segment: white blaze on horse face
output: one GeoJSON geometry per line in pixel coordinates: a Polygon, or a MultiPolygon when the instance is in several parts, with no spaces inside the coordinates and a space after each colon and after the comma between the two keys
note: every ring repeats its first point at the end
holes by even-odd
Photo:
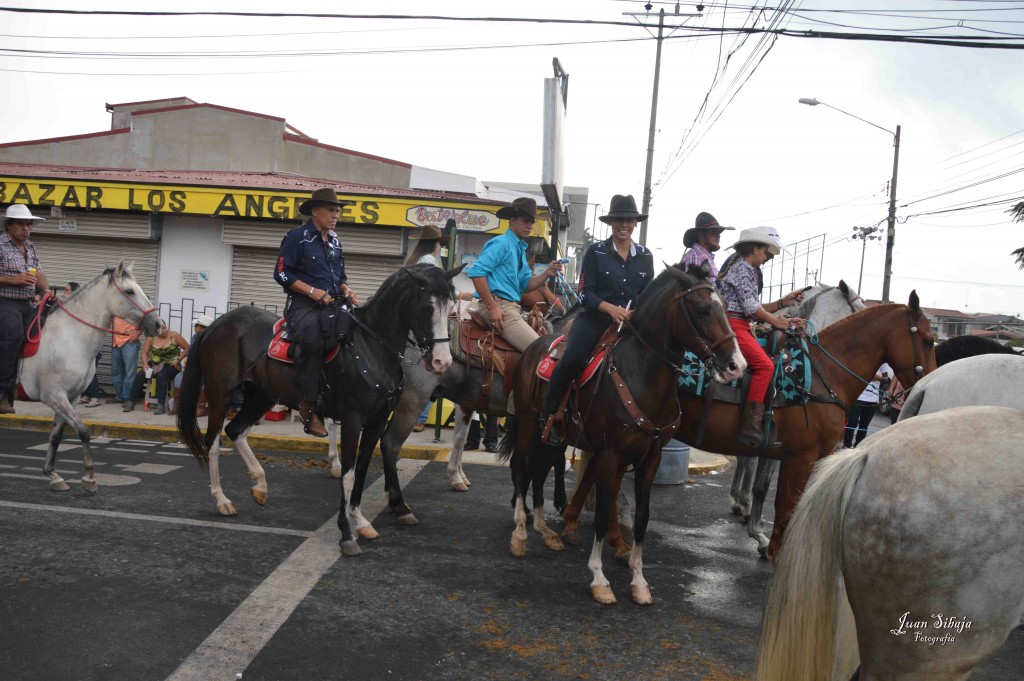
{"type": "MultiPolygon", "coordinates": [[[[454,306],[453,302],[443,302],[434,296],[433,301],[434,310],[433,329],[433,338],[446,338],[448,334],[448,318],[452,311],[454,306]]],[[[431,371],[438,374],[444,373],[451,364],[452,358],[449,342],[437,342],[432,345],[431,356],[431,371]]]]}

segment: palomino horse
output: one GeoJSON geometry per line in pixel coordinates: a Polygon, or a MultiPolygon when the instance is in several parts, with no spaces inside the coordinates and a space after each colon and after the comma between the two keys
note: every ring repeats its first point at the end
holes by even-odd
{"type": "MultiPolygon", "coordinates": [[[[813,331],[819,331],[866,307],[859,294],[848,286],[845,281],[841,280],[836,287],[818,284],[805,293],[803,302],[797,306],[782,311],[789,316],[807,319],[813,331]]],[[[730,505],[732,512],[748,520],[748,532],[752,538],[760,537],[760,506],[756,514],[751,514],[752,492],[755,482],[755,468],[759,487],[763,486],[766,492],[778,466],[776,461],[763,456],[756,459],[752,457],[738,457],[730,492],[730,505]]]]}
{"type": "Polygon", "coordinates": [[[899,423],[867,438],[858,448],[820,461],[793,515],[788,537],[777,560],[763,619],[756,677],[762,681],[874,680],[899,681],[960,681],[969,677],[973,668],[1002,645],[1012,630],[1024,623],[1024,460],[1024,411],[988,406],[956,408],[899,423]]]}
{"type": "Polygon", "coordinates": [[[1024,358],[1013,352],[1009,354],[989,354],[972,356],[957,360],[940,367],[915,385],[906,400],[898,420],[903,421],[919,415],[931,413],[960,406],[978,405],[999,406],[1024,410],[1024,358]]]}
{"type": "Polygon", "coordinates": [[[45,403],[55,411],[43,472],[49,479],[50,489],[65,492],[70,488],[55,469],[57,452],[66,426],[71,425],[81,440],[84,460],[83,489],[95,493],[97,485],[91,453],[89,428],[79,419],[73,406],[92,380],[95,372],[95,359],[111,329],[113,317],[119,317],[144,330],[147,335],[156,336],[165,326],[143,290],[131,275],[132,265],[122,261],[116,267],[108,269],[81,287],[66,300],[58,299],[39,336],[39,348],[36,354],[23,360],[20,375],[21,388],[27,398],[45,403]]]}
{"type": "MultiPolygon", "coordinates": [[[[442,374],[452,360],[447,341],[447,318],[455,302],[450,278],[455,275],[427,265],[412,265],[392,274],[368,303],[352,313],[353,323],[349,336],[351,343],[324,365],[324,417],[341,421],[342,468],[345,473],[355,464],[357,448],[368,446],[372,450],[402,389],[404,351],[407,343],[417,346],[419,356],[434,371],[442,374]],[[359,440],[364,427],[369,435],[359,440]]],[[[221,431],[233,389],[241,387],[244,398],[241,410],[226,428],[253,478],[252,497],[261,505],[266,502],[267,489],[266,476],[246,440],[247,432],[274,402],[296,408],[299,400],[293,365],[270,359],[267,352],[277,317],[264,310],[242,306],[214,321],[191,351],[182,386],[178,426],[186,444],[201,466],[209,462],[212,492],[220,515],[234,515],[237,511],[220,486],[218,461],[221,431]],[[208,402],[208,427],[205,436],[200,432],[194,412],[201,386],[205,386],[208,402]]],[[[347,522],[345,491],[342,485],[338,524],[342,534],[341,549],[348,556],[361,552],[347,522]]],[[[385,482],[390,494],[400,488],[397,476],[387,476],[385,482]]],[[[361,487],[352,491],[353,504],[358,505],[361,487]]]]}
{"type": "MultiPolygon", "coordinates": [[[[601,553],[609,526],[609,514],[627,466],[634,466],[636,505],[634,527],[635,541],[628,560],[633,573],[631,596],[636,604],[646,605],[654,602],[642,571],[643,544],[649,517],[650,490],[661,458],[661,449],[675,431],[680,417],[676,389],[678,367],[672,362],[682,357],[685,349],[697,350],[717,381],[728,382],[741,376],[745,366],[720,299],[707,279],[707,265],[692,274],[670,266],[641,293],[632,321],[617,343],[607,345],[602,367],[593,380],[583,386],[565,419],[567,440],[594,454],[586,473],[596,480],[595,539],[588,565],[594,577],[590,588],[595,601],[612,605],[616,598],[603,572],[601,553]]],[[[564,469],[565,444],[554,448],[541,442],[538,410],[547,384],[536,377],[537,366],[546,355],[554,337],[545,337],[533,343],[523,355],[514,376],[515,417],[508,419],[508,429],[500,453],[512,460],[515,529],[510,542],[513,556],[526,555],[526,490],[533,485],[533,524],[551,550],[564,548],[556,534],[545,525],[543,514],[543,485],[550,468],[564,469]]]]}
{"type": "MultiPolygon", "coordinates": [[[[768,455],[781,461],[780,477],[775,500],[775,520],[771,540],[763,536],[758,539],[760,552],[770,559],[780,546],[788,519],[802,492],[815,462],[831,453],[844,428],[847,406],[855,401],[869,378],[883,362],[888,363],[903,385],[912,386],[917,379],[935,369],[934,340],[928,320],[921,310],[917,293],[912,291],[908,305],[886,304],[862,310],[824,329],[809,346],[814,371],[810,400],[805,406],[795,405],[775,409],[775,423],[781,447],[769,450],[768,455]]],[[[740,410],[733,404],[715,402],[705,411],[702,398],[680,393],[682,419],[675,438],[685,442],[694,442],[703,417],[707,419],[704,437],[698,446],[708,451],[739,456],[758,456],[758,451],[735,440],[739,428],[740,410]]],[[[565,533],[574,532],[588,488],[580,486],[565,512],[565,533]]]]}

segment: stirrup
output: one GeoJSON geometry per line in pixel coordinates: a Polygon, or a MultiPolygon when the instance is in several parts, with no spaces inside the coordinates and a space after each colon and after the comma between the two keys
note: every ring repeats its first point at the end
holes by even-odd
{"type": "Polygon", "coordinates": [[[563,445],[565,441],[564,430],[562,427],[562,421],[558,418],[559,414],[556,412],[549,415],[542,426],[541,440],[547,445],[552,446],[559,446],[563,445]]]}

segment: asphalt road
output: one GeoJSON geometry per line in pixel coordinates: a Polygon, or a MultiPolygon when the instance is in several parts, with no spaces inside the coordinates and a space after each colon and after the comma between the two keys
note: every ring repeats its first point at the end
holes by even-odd
{"type": "MultiPolygon", "coordinates": [[[[237,455],[221,459],[223,488],[240,512],[236,518],[218,518],[209,491],[209,479],[180,446],[136,441],[103,441],[93,449],[101,484],[97,495],[85,494],[75,480],[81,471],[80,449],[68,444],[58,467],[73,489],[65,493],[50,492],[41,471],[46,435],[0,429],[0,678],[21,681],[149,680],[494,679],[668,679],[727,681],[751,679],[763,593],[771,572],[728,509],[725,496],[731,473],[694,478],[691,484],[656,488],[645,555],[645,573],[656,603],[644,609],[629,601],[630,570],[605,553],[605,571],[620,601],[616,606],[600,607],[589,598],[588,543],[557,554],[546,550],[531,529],[528,556],[514,560],[507,551],[512,522],[508,468],[481,465],[465,467],[474,485],[468,494],[450,492],[441,463],[403,461],[407,500],[421,522],[415,527],[398,526],[386,511],[373,522],[382,538],[360,543],[365,553],[357,558],[339,558],[335,523],[338,483],[319,459],[282,453],[264,458],[269,484],[269,504],[260,508],[250,499],[244,466],[237,455]]],[[[1024,631],[1020,630],[971,679],[985,681],[1022,679],[1024,631]]],[[[384,506],[378,485],[364,495],[364,513],[371,519],[384,506]]],[[[586,514],[581,529],[588,538],[593,525],[586,514]]],[[[381,473],[374,462],[369,483],[381,473]]],[[[552,510],[547,522],[561,528],[552,510]]]]}

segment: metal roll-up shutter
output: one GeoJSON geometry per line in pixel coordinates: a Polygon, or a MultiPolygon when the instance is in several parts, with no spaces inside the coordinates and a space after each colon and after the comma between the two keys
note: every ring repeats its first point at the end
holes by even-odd
{"type": "MultiPolygon", "coordinates": [[[[374,255],[394,255],[399,256],[403,254],[402,228],[382,226],[359,226],[340,222],[335,229],[347,258],[351,254],[362,253],[374,255]]],[[[271,248],[278,249],[285,234],[299,225],[293,223],[224,219],[223,238],[224,243],[238,246],[271,248]]]]}
{"type": "MultiPolygon", "coordinates": [[[[155,301],[158,263],[158,243],[152,241],[92,238],[69,234],[33,234],[31,240],[36,248],[42,270],[46,275],[50,286],[59,290],[69,281],[85,284],[100,274],[105,268],[116,266],[119,260],[134,261],[133,275],[151,301],[155,301]]],[[[103,353],[97,369],[101,387],[108,395],[114,393],[110,381],[110,338],[105,341],[103,353]]]]}
{"type": "MultiPolygon", "coordinates": [[[[234,246],[229,308],[250,305],[270,310],[276,314],[283,314],[286,294],[272,277],[278,254],[276,249],[234,246]]],[[[382,282],[402,265],[402,258],[398,256],[369,255],[345,252],[345,267],[349,285],[359,296],[363,303],[377,290],[382,282]]]]}

